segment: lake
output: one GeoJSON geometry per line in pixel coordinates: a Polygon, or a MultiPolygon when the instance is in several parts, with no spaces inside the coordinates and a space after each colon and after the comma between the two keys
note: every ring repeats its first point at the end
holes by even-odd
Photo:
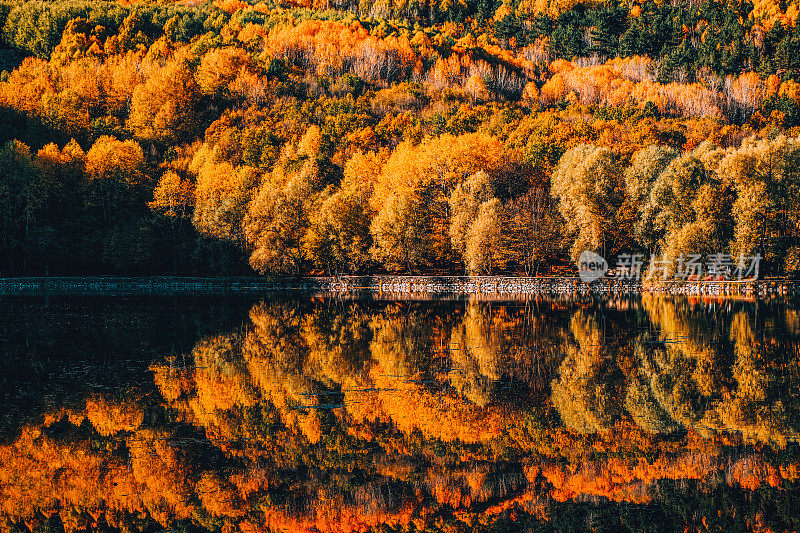
{"type": "Polygon", "coordinates": [[[782,531],[800,528],[800,302],[783,299],[760,301],[646,295],[603,299],[588,296],[503,302],[455,301],[384,301],[299,294],[295,296],[123,297],[0,297],[0,530],[19,531],[233,532],[280,531],[782,531]]]}

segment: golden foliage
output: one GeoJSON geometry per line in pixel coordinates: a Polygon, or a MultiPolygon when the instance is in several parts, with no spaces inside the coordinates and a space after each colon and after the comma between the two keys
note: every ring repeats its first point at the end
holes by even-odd
{"type": "Polygon", "coordinates": [[[103,397],[95,397],[87,400],[86,413],[89,420],[97,431],[104,436],[112,435],[122,431],[130,432],[139,428],[143,421],[144,413],[141,407],[133,400],[126,398],[118,402],[109,402],[103,397]]]}

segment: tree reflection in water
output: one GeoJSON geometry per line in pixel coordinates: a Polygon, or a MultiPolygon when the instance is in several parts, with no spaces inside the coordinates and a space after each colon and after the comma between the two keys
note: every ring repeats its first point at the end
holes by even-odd
{"type": "Polygon", "coordinates": [[[44,307],[15,300],[3,317],[6,410],[0,447],[0,524],[4,531],[109,529],[134,530],[294,531],[675,530],[792,530],[798,527],[794,503],[799,499],[798,314],[792,302],[707,301],[646,296],[621,300],[540,300],[504,303],[388,302],[292,299],[204,303],[141,301],[97,304],[63,301],[44,307]]]}

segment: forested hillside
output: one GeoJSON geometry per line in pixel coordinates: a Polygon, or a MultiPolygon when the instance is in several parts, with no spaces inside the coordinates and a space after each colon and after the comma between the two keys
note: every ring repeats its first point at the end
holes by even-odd
{"type": "Polygon", "coordinates": [[[47,274],[296,274],[362,272],[542,273],[570,264],[584,248],[612,257],[619,253],[763,255],[762,273],[793,276],[800,271],[800,35],[796,26],[800,2],[576,2],[572,0],[441,0],[354,0],[247,3],[239,0],[194,2],[0,1],[0,275],[47,274]]]}

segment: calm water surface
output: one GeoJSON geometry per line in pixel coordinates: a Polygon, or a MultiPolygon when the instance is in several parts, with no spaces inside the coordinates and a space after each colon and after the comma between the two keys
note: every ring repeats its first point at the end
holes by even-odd
{"type": "Polygon", "coordinates": [[[385,302],[315,298],[0,298],[0,531],[243,531],[792,531],[800,528],[800,304],[791,301],[752,302],[653,297],[623,299],[533,300],[525,302],[385,302]]]}

